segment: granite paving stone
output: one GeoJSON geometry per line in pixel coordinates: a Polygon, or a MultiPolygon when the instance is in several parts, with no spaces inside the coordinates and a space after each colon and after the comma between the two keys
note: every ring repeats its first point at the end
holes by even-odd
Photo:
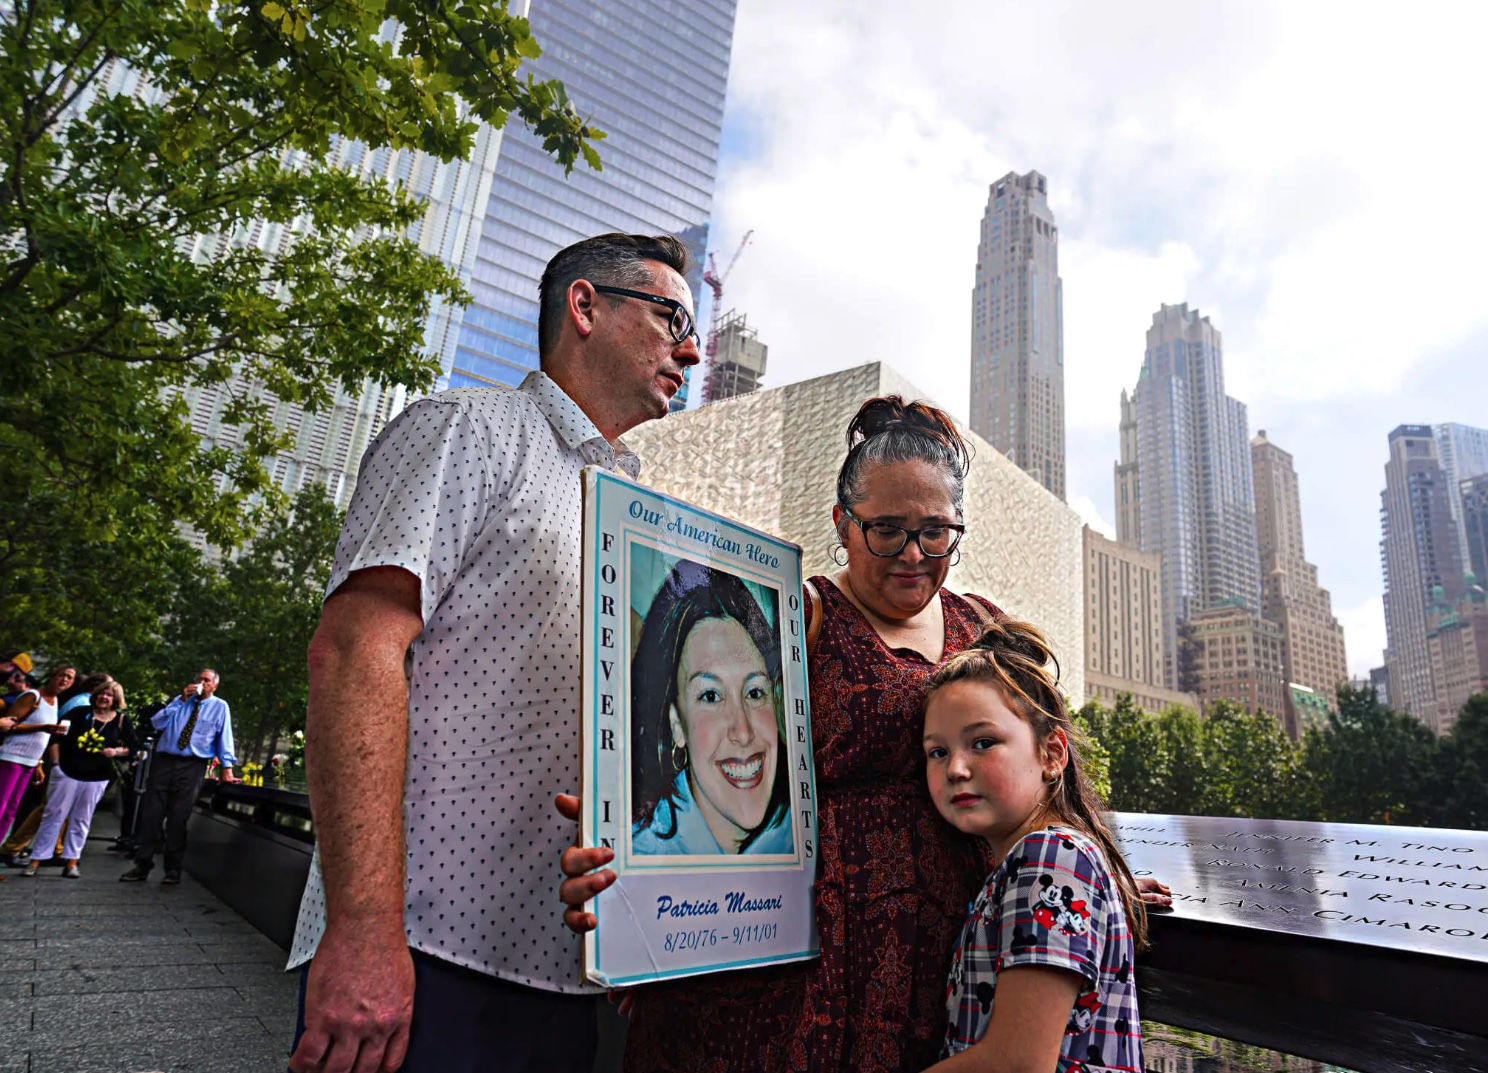
{"type": "Polygon", "coordinates": [[[36,967],[41,970],[91,967],[98,968],[121,968],[135,966],[165,966],[215,964],[223,963],[221,959],[202,950],[201,945],[188,939],[172,940],[117,940],[83,945],[67,939],[47,939],[39,941],[36,967]]]}
{"type": "Polygon", "coordinates": [[[226,975],[214,964],[172,966],[166,971],[160,965],[124,968],[94,968],[47,970],[34,973],[31,978],[37,995],[60,995],[126,991],[133,992],[175,990],[198,987],[206,988],[232,986],[236,975],[226,975]]]}
{"type": "Polygon", "coordinates": [[[230,1016],[208,1021],[148,1022],[120,1019],[109,1015],[80,1025],[50,1024],[44,1019],[32,1033],[32,1047],[37,1050],[70,1047],[94,1047],[117,1046],[121,1053],[128,1047],[206,1040],[236,1044],[240,1041],[254,1042],[266,1039],[278,1039],[259,1018],[251,1016],[230,1016]]]}
{"type": "Polygon", "coordinates": [[[120,1046],[110,1045],[76,1048],[62,1048],[31,1056],[30,1073],[205,1073],[277,1073],[287,1067],[287,1044],[276,1041],[257,1040],[250,1044],[239,1041],[207,1042],[198,1041],[120,1046]]]}
{"type": "Polygon", "coordinates": [[[65,880],[53,869],[27,881],[11,870],[0,888],[0,918],[4,918],[4,956],[0,958],[0,1073],[282,1073],[295,1022],[299,977],[282,971],[288,955],[187,875],[178,887],[160,886],[158,867],[151,882],[121,885],[117,879],[129,863],[104,849],[117,828],[114,816],[97,816],[85,851],[79,880],[65,880]]]}

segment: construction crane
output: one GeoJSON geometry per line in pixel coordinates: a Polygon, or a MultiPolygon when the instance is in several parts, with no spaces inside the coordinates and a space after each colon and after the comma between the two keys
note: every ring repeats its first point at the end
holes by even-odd
{"type": "Polygon", "coordinates": [[[753,233],[752,229],[744,235],[728,265],[722,273],[718,272],[713,253],[708,254],[706,270],[702,281],[710,288],[711,294],[709,331],[705,348],[707,363],[707,374],[704,381],[702,405],[711,403],[713,363],[717,349],[722,310],[722,299],[724,283],[738,262],[753,233]]]}

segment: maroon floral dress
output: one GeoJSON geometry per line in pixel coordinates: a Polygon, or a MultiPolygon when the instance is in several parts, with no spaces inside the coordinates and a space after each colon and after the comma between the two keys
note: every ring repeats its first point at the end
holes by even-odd
{"type": "MultiPolygon", "coordinates": [[[[927,793],[921,738],[921,703],[928,674],[937,666],[910,649],[889,649],[856,607],[825,577],[811,579],[822,599],[823,624],[809,667],[821,851],[815,891],[821,959],[767,969],[730,972],[644,986],[636,991],[625,1055],[627,1073],[674,1070],[700,1073],[830,1071],[885,1073],[920,1070],[934,1063],[945,1031],[945,980],[967,906],[978,892],[992,864],[980,845],[942,821],[927,793]]],[[[983,617],[966,599],[942,589],[946,658],[968,647],[980,631],[983,617]]]]}

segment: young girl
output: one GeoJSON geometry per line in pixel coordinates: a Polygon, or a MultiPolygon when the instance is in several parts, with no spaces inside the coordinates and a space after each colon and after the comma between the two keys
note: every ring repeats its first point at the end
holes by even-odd
{"type": "Polygon", "coordinates": [[[1055,660],[1042,634],[1025,623],[1001,619],[988,626],[974,646],[949,660],[932,678],[926,703],[923,741],[930,794],[942,816],[962,832],[983,838],[999,863],[972,905],[954,956],[947,992],[949,1023],[937,1073],[981,1070],[1014,1073],[1081,1073],[1098,1068],[1142,1073],[1143,1063],[1132,957],[1145,942],[1145,915],[1132,878],[1101,815],[1102,804],[1080,768],[1073,724],[1047,665],[1055,660]]]}

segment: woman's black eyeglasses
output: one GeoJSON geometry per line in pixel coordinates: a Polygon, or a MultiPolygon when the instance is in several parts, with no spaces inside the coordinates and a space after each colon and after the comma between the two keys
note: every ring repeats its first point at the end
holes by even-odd
{"type": "Polygon", "coordinates": [[[692,313],[677,300],[654,294],[623,288],[605,285],[593,285],[596,292],[644,301],[666,307],[672,311],[668,327],[673,340],[680,345],[690,337],[700,346],[700,339],[696,331],[692,313]]]}
{"type": "Polygon", "coordinates": [[[842,506],[845,516],[861,529],[868,552],[880,557],[893,557],[900,554],[909,540],[913,539],[926,557],[939,558],[949,556],[956,548],[965,531],[965,525],[953,523],[940,523],[915,529],[909,529],[889,522],[857,519],[848,507],[842,506]]]}

